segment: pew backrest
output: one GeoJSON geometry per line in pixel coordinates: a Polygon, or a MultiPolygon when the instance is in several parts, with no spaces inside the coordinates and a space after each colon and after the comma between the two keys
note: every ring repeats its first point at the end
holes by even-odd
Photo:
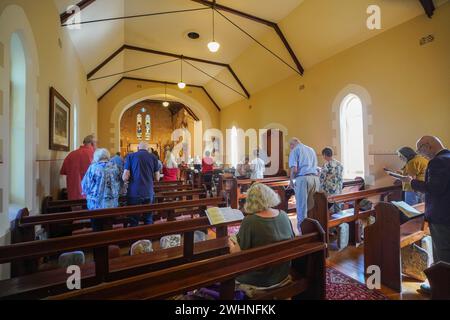
{"type": "Polygon", "coordinates": [[[294,285],[279,288],[272,292],[267,292],[264,298],[275,298],[282,299],[291,296],[297,297],[302,293],[307,293],[308,298],[323,299],[325,295],[325,250],[326,246],[323,235],[323,231],[319,224],[307,218],[302,225],[309,225],[303,231],[303,235],[292,240],[285,241],[232,254],[225,255],[206,260],[186,264],[175,267],[109,283],[101,284],[97,286],[57,296],[50,298],[55,300],[72,299],[78,300],[95,299],[163,299],[220,282],[221,299],[230,299],[234,298],[235,278],[246,273],[292,260],[292,268],[296,271],[297,277],[294,281],[294,285]]]}

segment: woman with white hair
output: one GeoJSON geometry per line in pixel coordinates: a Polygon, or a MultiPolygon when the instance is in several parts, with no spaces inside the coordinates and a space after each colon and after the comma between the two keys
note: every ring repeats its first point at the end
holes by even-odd
{"type": "MultiPolygon", "coordinates": [[[[244,209],[247,215],[242,222],[240,229],[236,237],[236,242],[230,239],[229,244],[231,253],[256,247],[272,244],[277,242],[291,239],[295,236],[288,215],[283,211],[274,209],[280,202],[280,197],[276,192],[264,184],[256,183],[249,188],[244,209]]],[[[237,278],[238,283],[264,288],[276,286],[288,279],[290,266],[290,262],[247,273],[237,278]]]]}
{"type": "Polygon", "coordinates": [[[163,181],[176,181],[178,180],[179,172],[178,165],[176,161],[175,156],[172,151],[167,151],[163,166],[163,181]]]}
{"type": "MultiPolygon", "coordinates": [[[[120,169],[110,161],[110,153],[105,149],[97,149],[94,154],[92,163],[88,169],[82,181],[82,187],[83,193],[86,197],[88,210],[92,210],[118,207],[119,194],[122,181],[120,177],[120,169]]],[[[96,219],[92,219],[92,225],[93,231],[100,231],[104,228],[96,219]]]]}

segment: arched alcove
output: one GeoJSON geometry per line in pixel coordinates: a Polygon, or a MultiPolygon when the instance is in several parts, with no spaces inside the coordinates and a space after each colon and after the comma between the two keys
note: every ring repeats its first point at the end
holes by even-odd
{"type": "MultiPolygon", "coordinates": [[[[158,86],[149,88],[139,91],[124,98],[117,103],[112,110],[110,118],[110,139],[109,143],[112,149],[117,150],[120,148],[120,122],[124,113],[130,108],[143,101],[148,100],[165,100],[165,90],[164,86],[158,86]]],[[[186,94],[171,88],[167,88],[167,100],[171,101],[178,102],[188,107],[192,110],[202,123],[203,131],[212,128],[212,119],[204,106],[195,99],[186,94]]]]}
{"type": "Polygon", "coordinates": [[[374,177],[371,173],[370,168],[374,162],[373,156],[369,154],[370,145],[373,145],[373,137],[371,133],[372,117],[371,109],[372,107],[372,100],[368,91],[362,86],[354,84],[349,84],[338,93],[332,105],[332,110],[334,115],[332,125],[334,131],[333,142],[333,146],[336,153],[336,156],[339,160],[344,161],[342,152],[344,145],[342,140],[343,138],[342,132],[343,128],[342,117],[342,112],[350,98],[357,97],[361,105],[362,113],[362,123],[364,158],[364,178],[367,184],[371,185],[375,183],[374,177]]]}

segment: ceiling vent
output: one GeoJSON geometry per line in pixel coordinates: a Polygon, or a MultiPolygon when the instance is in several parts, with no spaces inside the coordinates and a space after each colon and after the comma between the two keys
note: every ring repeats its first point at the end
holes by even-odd
{"type": "Polygon", "coordinates": [[[200,38],[200,37],[199,33],[192,31],[187,33],[187,37],[193,40],[196,40],[200,38]]]}

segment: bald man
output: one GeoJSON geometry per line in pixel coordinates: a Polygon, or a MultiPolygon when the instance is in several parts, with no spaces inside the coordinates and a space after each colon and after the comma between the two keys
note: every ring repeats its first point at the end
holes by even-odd
{"type": "Polygon", "coordinates": [[[297,227],[300,234],[301,234],[301,230],[300,226],[302,222],[307,216],[308,211],[314,207],[314,193],[320,191],[320,181],[317,168],[318,163],[316,153],[312,148],[301,143],[298,138],[292,138],[290,141],[290,147],[291,151],[289,157],[290,181],[290,186],[295,192],[297,219],[297,227]]]}
{"type": "MultiPolygon", "coordinates": [[[[159,168],[158,159],[153,154],[148,151],[148,146],[145,142],[141,142],[138,146],[138,151],[128,155],[125,161],[123,177],[124,182],[128,182],[127,201],[127,205],[140,205],[153,203],[154,197],[154,179],[159,180],[159,168]]],[[[146,225],[153,224],[153,218],[151,213],[144,214],[144,224],[146,225]]],[[[140,217],[138,216],[130,216],[130,227],[138,226],[140,217]]]]}
{"type": "Polygon", "coordinates": [[[450,152],[437,137],[429,136],[425,136],[417,141],[417,152],[422,155],[430,159],[426,173],[425,181],[416,180],[412,177],[405,177],[402,182],[410,182],[414,191],[425,193],[425,215],[426,219],[429,223],[431,235],[433,243],[433,250],[434,262],[442,261],[450,263],[450,152]]]}

